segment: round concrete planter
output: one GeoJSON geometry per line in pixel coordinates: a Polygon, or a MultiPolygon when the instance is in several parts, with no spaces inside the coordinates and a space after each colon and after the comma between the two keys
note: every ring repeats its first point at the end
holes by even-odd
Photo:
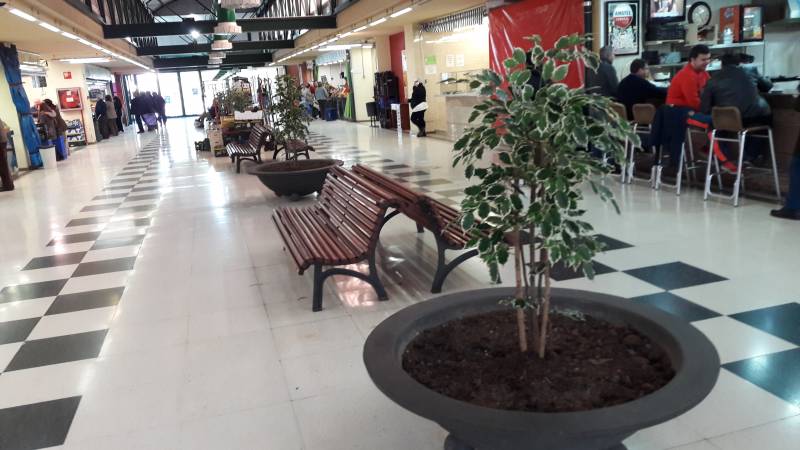
{"type": "Polygon", "coordinates": [[[624,449],[622,441],[637,431],[669,420],[689,410],[707,396],[716,382],[720,368],[719,357],[713,345],[703,334],[686,322],[661,310],[618,297],[574,290],[553,289],[552,303],[556,308],[577,310],[609,322],[630,325],[662,347],[669,356],[676,371],[675,377],[663,388],[637,400],[610,407],[579,412],[543,413],[500,410],[481,407],[444,396],[420,384],[402,369],[402,355],[408,343],[422,331],[461,317],[507,308],[497,303],[499,299],[513,296],[514,288],[492,288],[445,295],[407,307],[385,320],[374,329],[366,341],[363,356],[368,373],[378,388],[394,402],[416,414],[436,422],[450,433],[445,445],[447,450],[587,450],[624,449]]]}
{"type": "Polygon", "coordinates": [[[261,182],[278,196],[286,196],[294,198],[298,198],[312,193],[321,191],[328,172],[331,167],[343,165],[343,161],[334,159],[309,159],[305,160],[277,161],[266,162],[250,168],[247,173],[257,176],[261,182]]]}

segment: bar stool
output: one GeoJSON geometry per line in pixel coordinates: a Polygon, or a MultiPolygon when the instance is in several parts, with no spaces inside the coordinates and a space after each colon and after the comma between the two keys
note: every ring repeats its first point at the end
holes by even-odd
{"type": "Polygon", "coordinates": [[[682,188],[684,171],[690,183],[693,179],[693,175],[694,171],[705,167],[705,161],[698,161],[695,157],[694,149],[692,141],[692,135],[695,134],[707,135],[708,131],[707,127],[703,124],[692,121],[690,116],[687,123],[686,135],[681,148],[678,164],[679,170],[677,171],[675,184],[666,183],[662,181],[662,175],[663,167],[661,163],[662,155],[660,149],[657,153],[657,164],[655,167],[655,179],[653,183],[653,189],[658,190],[663,186],[674,188],[676,192],[676,196],[680,196],[682,188]]]}
{"type": "Polygon", "coordinates": [[[748,138],[768,139],[770,152],[771,168],[748,168],[748,176],[760,176],[772,173],[777,201],[781,203],[781,194],[774,147],[773,135],[771,127],[765,125],[746,128],[743,125],[740,111],[735,107],[713,107],[712,112],[712,120],[714,128],[711,134],[711,140],[707,165],[704,194],[704,200],[708,200],[709,196],[716,196],[731,199],[735,208],[739,205],[739,194],[745,187],[745,176],[743,166],[745,147],[748,138]],[[720,165],[718,157],[714,154],[713,150],[715,142],[734,142],[738,144],[738,160],[732,194],[728,195],[711,192],[711,177],[716,177],[721,192],[722,185],[720,165]],[[718,132],[736,133],[736,138],[724,137],[719,137],[718,132]],[[712,163],[715,169],[712,174],[712,163]]]}
{"type": "MultiPolygon", "coordinates": [[[[634,131],[644,141],[643,137],[651,135],[652,128],[656,113],[656,107],[652,104],[635,104],[632,108],[634,131]]],[[[626,165],[627,171],[627,175],[626,179],[628,184],[631,184],[635,178],[635,157],[636,149],[646,150],[651,150],[655,155],[656,151],[652,146],[648,149],[643,146],[636,147],[631,146],[626,165]]],[[[656,167],[655,163],[651,169],[651,174],[649,178],[645,180],[649,182],[652,188],[655,178],[655,171],[656,167]]]]}
{"type": "MultiPolygon", "coordinates": [[[[619,162],[620,168],[621,168],[620,175],[620,183],[626,183],[627,168],[626,168],[628,156],[628,151],[632,152],[633,150],[627,138],[626,137],[624,144],[625,152],[625,156],[623,160],[619,162]]],[[[627,111],[625,105],[617,102],[610,102],[611,109],[615,111],[621,120],[628,121],[627,115],[627,111]]],[[[603,159],[606,164],[609,158],[605,154],[603,159]]]]}

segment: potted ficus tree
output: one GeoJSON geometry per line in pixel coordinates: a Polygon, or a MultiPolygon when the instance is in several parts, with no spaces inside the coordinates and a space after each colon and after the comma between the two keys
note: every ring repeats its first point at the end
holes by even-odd
{"type": "Polygon", "coordinates": [[[592,257],[602,249],[589,223],[583,221],[583,189],[586,185],[620,211],[602,180],[611,170],[610,160],[623,158],[625,141],[638,141],[629,124],[615,114],[608,99],[563,84],[571,69],[584,66],[596,71],[599,57],[585,48],[585,38],[576,34],[559,38],[552,48],[545,49],[539,36],[532,36],[530,53],[518,48],[506,62],[504,76],[486,69],[470,84],[486,98],[473,109],[469,127],[455,145],[454,166],[462,165],[473,185],[465,189],[460,226],[467,230],[494,280],[498,280],[502,266],[513,263],[515,286],[454,293],[412,305],[384,321],[368,336],[363,355],[370,377],[385,394],[402,406],[436,422],[450,432],[445,449],[621,449],[623,440],[638,430],[674,418],[697,404],[711,391],[719,371],[719,356],[706,337],[687,323],[660,310],[612,296],[551,287],[550,273],[557,263],[593,277],[592,257]],[[606,156],[601,158],[588,151],[590,145],[606,156]]]}
{"type": "Polygon", "coordinates": [[[297,159],[300,153],[308,154],[307,141],[309,117],[300,105],[300,90],[297,82],[292,76],[285,74],[277,78],[276,89],[273,97],[272,110],[275,116],[273,133],[278,146],[283,148],[286,161],[271,161],[255,166],[248,171],[252,174],[258,176],[262,183],[277,195],[298,198],[321,190],[328,171],[333,166],[342,164],[342,160],[328,159],[297,159]]]}

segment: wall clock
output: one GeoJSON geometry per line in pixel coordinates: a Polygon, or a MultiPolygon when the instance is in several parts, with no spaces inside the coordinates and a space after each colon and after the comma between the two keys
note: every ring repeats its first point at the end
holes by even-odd
{"type": "Polygon", "coordinates": [[[711,20],[711,10],[708,4],[704,2],[696,2],[691,5],[688,16],[689,23],[695,24],[700,28],[707,26],[711,20]]]}

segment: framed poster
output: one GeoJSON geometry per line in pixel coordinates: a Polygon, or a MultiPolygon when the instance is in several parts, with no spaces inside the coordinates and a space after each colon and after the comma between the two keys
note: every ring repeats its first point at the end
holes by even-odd
{"type": "Polygon", "coordinates": [[[635,55],[639,53],[640,24],[639,23],[639,1],[610,1],[605,4],[605,43],[612,46],[614,55],[635,55]]]}
{"type": "Polygon", "coordinates": [[[57,90],[59,105],[61,111],[78,110],[83,109],[80,88],[63,88],[57,90]]]}

